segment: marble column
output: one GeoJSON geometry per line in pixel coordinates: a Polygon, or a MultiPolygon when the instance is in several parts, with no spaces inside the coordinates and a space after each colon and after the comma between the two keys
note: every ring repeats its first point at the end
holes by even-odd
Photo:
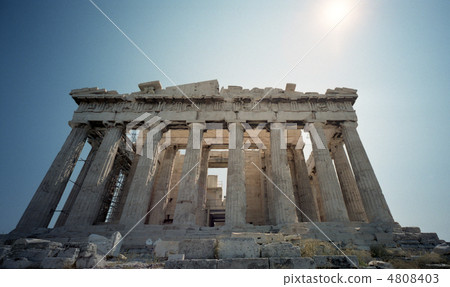
{"type": "Polygon", "coordinates": [[[209,146],[204,146],[202,149],[201,161],[200,166],[199,176],[197,184],[198,190],[198,203],[196,218],[196,224],[200,226],[206,226],[207,222],[207,211],[206,206],[207,194],[207,182],[208,166],[209,154],[211,147],[209,146]]]}
{"type": "Polygon", "coordinates": [[[268,213],[266,217],[267,223],[269,225],[276,225],[275,205],[274,201],[275,201],[274,193],[276,190],[273,184],[269,179],[273,179],[272,172],[272,166],[270,150],[266,149],[264,152],[264,158],[266,169],[266,173],[267,177],[264,176],[264,178],[266,189],[267,209],[268,213]]]}
{"type": "Polygon", "coordinates": [[[347,209],[348,214],[350,221],[361,221],[366,222],[367,218],[361,198],[357,185],[356,181],[346,154],[342,142],[337,144],[334,154],[334,161],[342,192],[347,209]]]}
{"type": "Polygon", "coordinates": [[[172,175],[173,171],[173,167],[175,156],[177,152],[176,146],[168,146],[165,150],[163,159],[159,169],[157,181],[156,181],[153,193],[152,200],[150,207],[149,219],[148,224],[160,225],[163,224],[165,217],[165,212],[167,205],[169,197],[167,195],[169,191],[170,182],[172,175]]]}
{"type": "Polygon", "coordinates": [[[279,123],[271,123],[270,132],[270,146],[272,166],[272,180],[275,186],[273,190],[276,224],[294,223],[298,222],[295,204],[292,180],[287,159],[286,145],[284,137],[284,133],[283,124],[279,123]]]}
{"type": "Polygon", "coordinates": [[[203,135],[205,127],[205,123],[189,123],[189,135],[183,164],[181,180],[179,186],[177,199],[174,216],[173,224],[188,225],[196,225],[196,210],[198,206],[198,192],[197,183],[201,161],[202,149],[201,150],[203,135]]]}
{"type": "Polygon", "coordinates": [[[380,186],[370,162],[356,129],[358,123],[352,122],[346,122],[341,124],[343,137],[348,154],[355,177],[356,181],[369,222],[392,222],[394,221],[380,186]]]}
{"type": "Polygon", "coordinates": [[[319,222],[320,220],[318,207],[316,198],[315,198],[310,182],[307,168],[303,151],[303,149],[298,149],[292,148],[294,159],[295,170],[297,181],[297,195],[299,202],[299,207],[306,215],[302,214],[302,221],[308,221],[319,222]]]}
{"type": "Polygon", "coordinates": [[[310,124],[309,129],[313,146],[313,151],[319,186],[323,202],[325,217],[326,221],[332,221],[347,222],[349,220],[345,204],[338,180],[329,151],[327,142],[323,127],[325,124],[317,122],[313,124],[310,124]]]}
{"type": "Polygon", "coordinates": [[[99,146],[97,141],[93,141],[91,144],[91,149],[78,176],[64,205],[63,209],[60,214],[55,224],[55,227],[65,226],[64,225],[70,213],[84,181],[97,151],[99,146]]]}
{"type": "Polygon", "coordinates": [[[144,225],[144,220],[147,213],[152,196],[153,188],[157,169],[158,159],[157,148],[162,136],[162,131],[155,129],[149,129],[143,139],[142,154],[135,154],[138,158],[137,166],[132,179],[121,215],[119,222],[128,227],[134,226],[136,224],[144,225]]]}
{"type": "Polygon", "coordinates": [[[121,139],[122,139],[123,129],[122,125],[110,127],[107,129],[103,139],[97,151],[88,173],[85,179],[66,222],[65,226],[90,225],[94,224],[100,209],[106,184],[113,166],[121,139]]]}
{"type": "Polygon", "coordinates": [[[225,224],[231,226],[243,226],[246,222],[246,200],[245,177],[245,154],[243,149],[244,131],[242,124],[238,122],[238,123],[228,123],[229,135],[228,168],[227,175],[226,207],[225,218],[225,224]]]}
{"type": "Polygon", "coordinates": [[[83,125],[73,127],[70,133],[58,154],[50,167],[28,206],[17,225],[16,230],[23,231],[41,227],[47,227],[51,220],[77,162],[86,140],[88,132],[88,127],[83,125]]]}

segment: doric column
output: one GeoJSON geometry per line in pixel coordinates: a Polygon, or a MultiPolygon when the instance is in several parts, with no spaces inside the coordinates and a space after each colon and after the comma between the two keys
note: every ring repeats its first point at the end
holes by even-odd
{"type": "Polygon", "coordinates": [[[314,195],[310,182],[307,168],[304,156],[303,149],[298,149],[292,148],[294,159],[295,170],[297,181],[297,197],[299,201],[299,208],[305,213],[309,220],[302,214],[302,221],[309,221],[318,222],[320,221],[318,208],[317,201],[314,195]]]}
{"type": "Polygon", "coordinates": [[[244,129],[241,123],[229,123],[228,127],[229,131],[229,144],[228,161],[227,180],[226,203],[225,224],[231,226],[241,226],[246,224],[246,201],[245,178],[245,156],[243,148],[243,139],[244,129]]]}
{"type": "Polygon", "coordinates": [[[177,199],[177,203],[175,209],[173,224],[196,225],[196,210],[198,206],[198,189],[196,185],[199,176],[199,172],[201,161],[201,155],[202,149],[201,149],[203,134],[205,127],[205,123],[189,123],[189,135],[183,164],[182,175],[180,180],[177,199]]]}
{"type": "Polygon", "coordinates": [[[136,224],[144,224],[144,216],[147,214],[152,195],[153,188],[157,169],[156,168],[158,161],[158,153],[157,155],[158,144],[162,137],[162,131],[154,128],[147,131],[143,138],[142,155],[136,154],[139,159],[132,179],[119,222],[127,226],[133,226],[136,224]]]}
{"type": "Polygon", "coordinates": [[[393,218],[390,211],[380,186],[360,138],[356,129],[358,123],[352,122],[346,122],[341,125],[345,144],[354,174],[356,181],[369,222],[393,222],[393,218]]]}
{"type": "Polygon", "coordinates": [[[293,223],[298,222],[295,204],[295,197],[294,197],[292,180],[287,159],[286,146],[286,142],[284,138],[284,131],[282,123],[271,123],[270,132],[270,144],[272,167],[272,181],[274,182],[275,186],[273,190],[276,220],[276,224],[293,223]]]}
{"type": "Polygon", "coordinates": [[[98,149],[98,142],[91,142],[91,149],[78,176],[76,181],[74,184],[61,212],[55,224],[55,228],[56,227],[64,226],[67,219],[70,213],[84,181],[86,177],[93,160],[98,149]]]}
{"type": "Polygon", "coordinates": [[[92,225],[97,217],[102,202],[103,193],[113,165],[122,136],[123,130],[123,126],[119,125],[108,128],[101,143],[77,197],[65,225],[92,225]]]}
{"type": "Polygon", "coordinates": [[[149,221],[147,222],[150,224],[154,224],[159,225],[163,224],[165,217],[165,211],[167,206],[168,198],[167,194],[169,190],[170,181],[172,176],[174,160],[178,149],[174,146],[168,146],[165,150],[163,159],[159,169],[158,176],[154,189],[150,207],[149,221]]]}
{"type": "Polygon", "coordinates": [[[200,166],[199,176],[197,184],[198,190],[198,204],[196,218],[196,224],[200,226],[206,226],[207,216],[206,212],[207,212],[206,208],[207,192],[207,182],[208,166],[209,154],[211,147],[209,146],[204,146],[202,149],[201,161],[200,166]]]}
{"type": "Polygon", "coordinates": [[[85,143],[87,136],[88,130],[85,125],[73,127],[64,144],[50,167],[28,206],[21,218],[17,226],[16,230],[27,230],[40,227],[47,227],[55,211],[76,164],[85,143]]]}
{"type": "Polygon", "coordinates": [[[277,191],[273,184],[268,178],[272,179],[273,178],[272,173],[272,166],[270,150],[266,149],[264,152],[264,159],[266,170],[267,179],[263,174],[266,190],[266,196],[267,214],[266,219],[267,224],[272,225],[276,225],[275,205],[274,192],[277,191]]]}
{"type": "Polygon", "coordinates": [[[319,186],[323,202],[325,217],[326,221],[340,221],[344,222],[349,220],[345,204],[340,187],[339,183],[332,161],[328,148],[328,144],[326,138],[323,128],[324,123],[315,123],[309,125],[309,131],[311,136],[311,140],[313,144],[313,151],[316,170],[318,178],[319,186]]]}
{"type": "Polygon", "coordinates": [[[358,188],[346,154],[342,142],[337,144],[336,149],[334,153],[334,161],[342,192],[347,209],[348,214],[350,221],[367,221],[367,218],[358,188]]]}

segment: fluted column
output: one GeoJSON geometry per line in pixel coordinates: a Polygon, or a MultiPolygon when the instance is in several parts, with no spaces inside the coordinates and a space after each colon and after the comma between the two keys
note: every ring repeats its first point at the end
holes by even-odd
{"type": "Polygon", "coordinates": [[[92,225],[97,217],[102,202],[103,193],[113,165],[122,136],[123,130],[123,126],[119,125],[108,128],[101,143],[77,197],[65,225],[92,225]]]}
{"type": "Polygon", "coordinates": [[[149,224],[154,224],[159,225],[163,224],[165,217],[165,211],[167,206],[168,198],[167,194],[169,190],[170,181],[172,176],[174,160],[178,149],[174,146],[170,146],[165,149],[163,160],[160,165],[160,169],[158,173],[158,177],[154,188],[151,206],[150,204],[149,224]]]}
{"type": "Polygon", "coordinates": [[[324,124],[315,122],[317,123],[310,124],[309,129],[311,136],[311,140],[313,144],[313,151],[319,186],[323,202],[325,217],[326,221],[338,221],[345,222],[349,220],[345,204],[336,173],[332,161],[328,148],[328,144],[326,138],[323,128],[324,124]]]}
{"type": "Polygon", "coordinates": [[[177,203],[175,209],[173,224],[196,225],[196,212],[198,200],[198,189],[196,185],[198,179],[201,160],[201,148],[203,136],[203,132],[205,128],[205,123],[191,123],[189,126],[189,135],[183,164],[182,175],[180,180],[177,199],[177,203]]]}
{"type": "Polygon", "coordinates": [[[196,224],[200,226],[206,226],[207,216],[206,212],[207,212],[206,208],[207,192],[207,182],[208,166],[209,154],[211,147],[209,146],[204,146],[202,149],[201,161],[200,166],[199,176],[197,184],[198,190],[198,200],[197,215],[196,224]]]}
{"type": "Polygon", "coordinates": [[[229,131],[229,141],[228,163],[227,180],[226,203],[225,224],[232,226],[241,226],[246,224],[246,200],[245,177],[245,156],[243,148],[243,139],[244,129],[241,123],[229,123],[228,127],[229,131]]]}
{"type": "Polygon", "coordinates": [[[275,202],[274,192],[277,191],[273,184],[269,179],[267,178],[272,179],[273,178],[272,173],[272,166],[270,150],[267,148],[264,152],[264,158],[266,169],[266,174],[268,178],[264,177],[264,178],[266,189],[267,209],[268,213],[266,217],[267,223],[268,224],[272,225],[276,225],[275,205],[274,200],[275,202]]]}
{"type": "Polygon", "coordinates": [[[297,191],[297,196],[299,200],[299,208],[305,213],[309,220],[302,214],[303,221],[309,221],[318,222],[320,221],[318,208],[317,201],[314,195],[310,182],[307,168],[304,156],[303,149],[298,149],[292,148],[294,158],[294,162],[298,188],[297,191]]]}
{"type": "Polygon", "coordinates": [[[271,123],[270,132],[270,144],[272,167],[272,181],[274,182],[275,186],[273,190],[276,220],[276,224],[293,223],[298,222],[295,204],[292,180],[287,160],[286,143],[284,137],[284,130],[281,123],[271,123]]]}
{"type": "Polygon", "coordinates": [[[158,153],[157,155],[158,144],[162,137],[162,131],[154,128],[148,131],[146,135],[144,135],[142,153],[141,155],[137,154],[135,156],[139,157],[136,169],[131,182],[119,222],[127,226],[133,226],[136,224],[144,224],[144,216],[147,214],[152,195],[156,172],[156,168],[158,161],[158,153]]]}
{"type": "Polygon", "coordinates": [[[27,230],[40,227],[47,227],[59,202],[72,173],[86,141],[88,130],[85,125],[73,127],[70,133],[61,149],[50,167],[28,206],[21,218],[17,226],[16,230],[27,230]]]}
{"type": "Polygon", "coordinates": [[[361,197],[369,222],[393,222],[392,216],[380,186],[370,162],[356,129],[358,123],[352,122],[346,122],[341,125],[345,144],[361,197]]]}
{"type": "Polygon", "coordinates": [[[342,142],[337,144],[336,149],[334,153],[334,161],[342,192],[347,209],[348,214],[350,221],[367,221],[367,218],[358,188],[346,154],[342,142]]]}
{"type": "Polygon", "coordinates": [[[55,227],[59,227],[64,225],[70,213],[84,181],[86,177],[93,160],[98,149],[98,142],[91,142],[91,149],[78,176],[64,205],[63,209],[60,214],[55,224],[55,227]]]}

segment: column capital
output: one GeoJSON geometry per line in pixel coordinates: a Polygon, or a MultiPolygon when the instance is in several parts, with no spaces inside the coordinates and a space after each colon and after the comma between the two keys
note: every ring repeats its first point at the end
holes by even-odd
{"type": "Polygon", "coordinates": [[[77,122],[69,121],[68,123],[71,128],[78,128],[89,127],[89,123],[87,122],[77,122]]]}
{"type": "Polygon", "coordinates": [[[346,122],[342,122],[341,125],[341,126],[346,127],[351,127],[355,128],[359,125],[358,124],[357,122],[348,121],[344,121],[346,122]]]}

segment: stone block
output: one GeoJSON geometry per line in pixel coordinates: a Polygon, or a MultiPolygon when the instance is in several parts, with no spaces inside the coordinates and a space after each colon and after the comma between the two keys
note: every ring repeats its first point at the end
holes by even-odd
{"type": "Polygon", "coordinates": [[[102,268],[106,266],[106,262],[103,258],[103,256],[97,255],[89,257],[80,257],[76,262],[76,268],[80,269],[97,268],[102,268]]]}
{"type": "Polygon", "coordinates": [[[35,262],[40,262],[45,259],[44,258],[48,257],[52,257],[54,254],[53,250],[49,249],[24,249],[20,250],[14,250],[10,253],[9,257],[12,259],[25,258],[30,261],[35,262]]]}
{"type": "Polygon", "coordinates": [[[448,243],[444,243],[436,246],[433,250],[433,252],[438,254],[441,255],[450,255],[450,245],[446,244],[448,243]]]}
{"type": "Polygon", "coordinates": [[[420,235],[419,242],[423,244],[431,244],[438,245],[439,243],[439,238],[437,234],[435,233],[421,233],[420,235]]]}
{"type": "Polygon", "coordinates": [[[91,243],[95,244],[97,247],[97,253],[101,255],[105,255],[110,249],[111,243],[109,239],[103,236],[96,234],[90,234],[88,238],[88,242],[91,243]]]}
{"type": "Polygon", "coordinates": [[[67,247],[71,246],[76,247],[78,247],[79,245],[80,252],[79,256],[85,258],[91,257],[92,256],[97,255],[97,247],[95,244],[91,243],[72,243],[64,245],[67,247]]]}
{"type": "Polygon", "coordinates": [[[231,234],[231,238],[251,238],[255,239],[256,243],[259,244],[265,244],[275,242],[280,242],[284,241],[284,236],[280,233],[266,233],[246,232],[234,232],[231,234]]]}
{"type": "Polygon", "coordinates": [[[185,260],[185,254],[169,254],[168,257],[168,261],[183,260],[185,260]]]}
{"type": "Polygon", "coordinates": [[[353,255],[349,256],[339,255],[324,255],[322,256],[313,256],[316,266],[316,268],[339,269],[344,268],[358,268],[358,261],[357,257],[353,255]]]}
{"type": "Polygon", "coordinates": [[[308,257],[302,257],[298,258],[269,258],[269,261],[270,269],[315,269],[316,265],[313,259],[308,257]]]}
{"type": "Polygon", "coordinates": [[[165,241],[158,239],[154,244],[154,253],[155,257],[162,258],[167,258],[169,254],[179,254],[179,241],[165,241]]]}
{"type": "Polygon", "coordinates": [[[218,262],[217,268],[220,269],[268,269],[269,267],[269,262],[267,258],[234,258],[232,259],[219,259],[218,262]]]}
{"type": "Polygon", "coordinates": [[[217,260],[215,259],[189,259],[187,260],[181,260],[167,261],[165,264],[164,268],[167,269],[217,269],[217,260]]]}
{"type": "Polygon", "coordinates": [[[78,256],[80,253],[80,249],[78,248],[67,248],[69,249],[61,250],[62,251],[58,252],[57,257],[60,258],[64,258],[71,259],[75,260],[78,256]]]}
{"type": "Polygon", "coordinates": [[[406,233],[420,233],[421,231],[419,227],[402,227],[402,231],[406,233]]]}
{"type": "Polygon", "coordinates": [[[179,253],[184,254],[186,259],[214,259],[214,251],[216,243],[216,239],[187,239],[179,242],[179,253]]]}
{"type": "Polygon", "coordinates": [[[13,244],[12,248],[13,250],[22,249],[30,249],[28,248],[35,249],[52,249],[60,247],[62,247],[62,244],[58,242],[54,242],[47,240],[32,238],[20,238],[22,239],[17,239],[13,244]]]}
{"type": "Polygon", "coordinates": [[[274,243],[266,244],[261,247],[261,257],[265,258],[280,257],[301,257],[300,248],[301,247],[295,246],[291,243],[285,242],[280,242],[278,243],[274,243]]]}
{"type": "Polygon", "coordinates": [[[111,240],[111,244],[110,249],[111,247],[111,251],[108,255],[110,256],[117,257],[120,255],[120,251],[122,246],[123,241],[120,232],[117,231],[113,233],[110,240],[111,240]]]}
{"type": "Polygon", "coordinates": [[[74,268],[75,266],[75,258],[61,257],[46,257],[41,263],[41,268],[48,269],[63,269],[74,268]]]}
{"type": "Polygon", "coordinates": [[[236,258],[256,258],[260,257],[260,247],[253,238],[223,238],[218,240],[217,249],[217,254],[219,259],[236,258]]]}

